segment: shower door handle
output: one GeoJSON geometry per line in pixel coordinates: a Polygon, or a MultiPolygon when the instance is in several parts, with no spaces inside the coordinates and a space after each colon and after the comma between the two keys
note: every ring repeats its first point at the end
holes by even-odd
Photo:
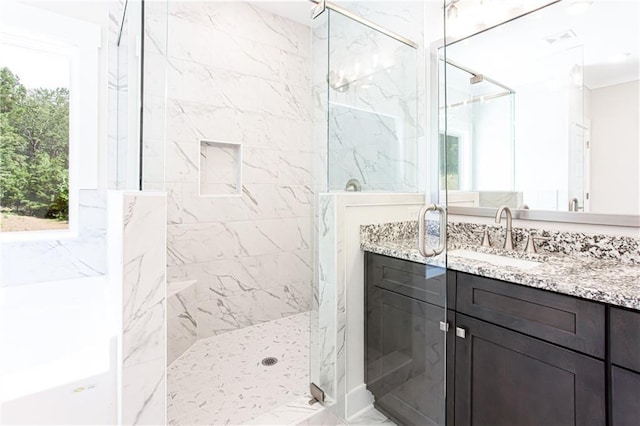
{"type": "Polygon", "coordinates": [[[433,204],[429,204],[424,206],[420,211],[418,217],[418,250],[423,257],[433,257],[441,254],[445,250],[446,244],[446,212],[444,207],[433,204]],[[439,243],[438,247],[434,249],[430,249],[426,247],[425,227],[426,215],[430,211],[437,211],[440,217],[439,226],[439,243]]]}

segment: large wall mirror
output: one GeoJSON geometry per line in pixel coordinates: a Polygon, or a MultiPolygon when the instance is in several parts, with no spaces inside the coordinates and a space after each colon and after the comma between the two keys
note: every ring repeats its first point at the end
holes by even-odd
{"type": "Polygon", "coordinates": [[[478,34],[449,44],[445,55],[441,50],[441,79],[446,78],[446,102],[440,105],[440,114],[446,114],[447,127],[440,130],[441,156],[448,166],[440,171],[441,189],[448,189],[450,205],[470,207],[497,207],[501,205],[534,210],[625,215],[640,215],[640,88],[639,84],[640,2],[596,0],[578,2],[563,0],[478,34]]]}

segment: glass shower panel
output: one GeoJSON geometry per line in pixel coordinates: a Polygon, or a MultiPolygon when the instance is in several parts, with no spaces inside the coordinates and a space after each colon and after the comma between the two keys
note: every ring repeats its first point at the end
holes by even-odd
{"type": "Polygon", "coordinates": [[[416,127],[417,107],[416,89],[417,79],[417,50],[339,13],[331,13],[329,29],[329,66],[326,77],[329,88],[328,99],[328,185],[330,191],[354,190],[358,191],[417,192],[417,131],[416,127]]]}
{"type": "Polygon", "coordinates": [[[112,72],[115,78],[111,83],[111,87],[115,100],[111,107],[113,111],[113,120],[110,131],[112,139],[110,150],[110,185],[111,189],[129,190],[138,189],[139,185],[140,161],[140,104],[141,100],[140,91],[141,62],[140,45],[142,30],[142,15],[143,5],[140,0],[127,0],[119,4],[114,3],[114,9],[122,9],[121,15],[117,16],[118,22],[115,36],[113,41],[115,44],[114,57],[110,63],[110,67],[115,68],[112,72]]]}
{"type": "Polygon", "coordinates": [[[165,189],[167,114],[168,99],[167,94],[168,46],[169,26],[168,28],[169,0],[144,1],[143,16],[144,28],[142,61],[141,88],[142,107],[141,112],[141,124],[142,130],[139,136],[141,157],[139,161],[140,174],[139,181],[140,189],[146,191],[161,191],[165,189]]]}
{"type": "Polygon", "coordinates": [[[452,63],[446,63],[447,81],[447,97],[446,101],[447,123],[446,138],[444,133],[440,132],[440,174],[441,190],[447,189],[455,192],[457,205],[493,207],[498,204],[506,204],[514,208],[522,204],[522,194],[515,191],[514,162],[515,145],[514,130],[514,109],[515,93],[510,89],[480,74],[476,74],[452,63]]]}

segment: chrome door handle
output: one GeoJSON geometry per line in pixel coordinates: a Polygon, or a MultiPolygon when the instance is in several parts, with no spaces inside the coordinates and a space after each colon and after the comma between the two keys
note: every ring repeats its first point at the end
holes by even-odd
{"type": "Polygon", "coordinates": [[[456,336],[460,338],[465,339],[466,337],[466,331],[464,328],[460,327],[456,327],[456,336]]]}
{"type": "Polygon", "coordinates": [[[449,328],[449,324],[448,322],[440,321],[439,323],[439,327],[441,331],[446,332],[448,332],[449,328]]]}
{"type": "Polygon", "coordinates": [[[446,212],[443,207],[434,204],[430,204],[424,206],[420,211],[418,217],[419,234],[418,237],[418,250],[423,257],[433,257],[441,254],[445,250],[446,244],[446,212]],[[439,244],[436,249],[429,249],[426,247],[425,226],[426,214],[430,211],[438,211],[440,218],[440,233],[439,244]]]}

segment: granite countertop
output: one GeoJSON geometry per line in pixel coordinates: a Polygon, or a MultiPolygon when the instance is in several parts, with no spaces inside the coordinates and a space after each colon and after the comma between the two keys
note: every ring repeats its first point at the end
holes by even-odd
{"type": "MultiPolygon", "coordinates": [[[[448,246],[448,252],[458,249],[464,249],[541,262],[542,264],[531,269],[523,269],[512,266],[500,266],[487,262],[449,254],[427,259],[419,254],[416,238],[399,238],[392,241],[379,241],[363,239],[361,243],[362,250],[415,262],[440,266],[446,266],[450,269],[551,291],[623,307],[640,310],[640,264],[624,264],[617,261],[549,253],[539,254],[527,254],[464,244],[456,244],[448,246]]],[[[428,236],[428,246],[433,247],[437,246],[437,237],[428,236]]]]}

